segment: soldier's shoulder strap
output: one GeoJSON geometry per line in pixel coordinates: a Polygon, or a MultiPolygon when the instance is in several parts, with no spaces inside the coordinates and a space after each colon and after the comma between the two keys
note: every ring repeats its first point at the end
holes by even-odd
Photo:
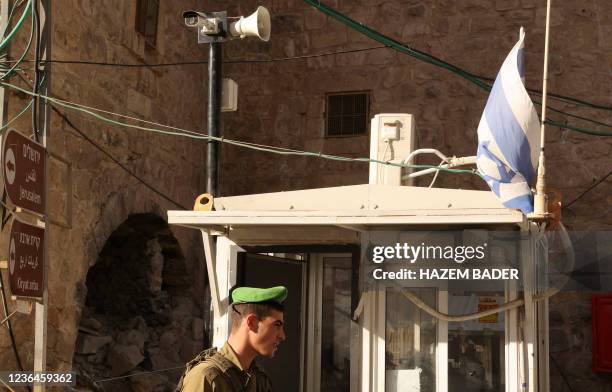
{"type": "Polygon", "coordinates": [[[236,391],[242,391],[243,387],[241,384],[240,370],[234,366],[231,362],[218,352],[216,348],[214,347],[200,352],[196,357],[186,364],[186,368],[177,385],[175,392],[182,392],[184,379],[187,373],[192,369],[203,362],[207,362],[212,368],[216,368],[218,374],[222,376],[232,387],[236,391]]]}

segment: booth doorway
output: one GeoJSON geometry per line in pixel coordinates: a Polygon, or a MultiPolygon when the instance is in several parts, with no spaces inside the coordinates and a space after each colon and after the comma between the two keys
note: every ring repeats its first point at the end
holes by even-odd
{"type": "Polygon", "coordinates": [[[302,377],[303,339],[303,330],[302,326],[304,321],[303,288],[305,283],[304,262],[298,258],[278,257],[249,253],[240,253],[237,269],[237,286],[263,287],[284,286],[288,288],[288,296],[284,304],[285,308],[284,316],[286,339],[280,346],[274,358],[270,359],[259,357],[257,361],[258,366],[262,368],[270,378],[275,391],[299,392],[302,377]]]}

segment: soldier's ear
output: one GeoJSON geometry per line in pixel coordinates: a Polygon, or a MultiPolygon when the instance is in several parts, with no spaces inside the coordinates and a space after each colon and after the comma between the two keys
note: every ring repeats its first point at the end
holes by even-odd
{"type": "Polygon", "coordinates": [[[258,332],[259,322],[259,318],[253,313],[251,313],[247,315],[245,319],[247,326],[250,332],[251,331],[256,333],[258,332]]]}

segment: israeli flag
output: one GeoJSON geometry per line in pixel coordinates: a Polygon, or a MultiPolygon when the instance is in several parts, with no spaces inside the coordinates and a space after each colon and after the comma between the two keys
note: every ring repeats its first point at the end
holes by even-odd
{"type": "Polygon", "coordinates": [[[525,33],[521,27],[519,40],[507,56],[495,80],[478,127],[478,146],[476,163],[479,171],[492,190],[506,207],[519,209],[526,214],[533,212],[533,197],[531,189],[534,185],[539,148],[539,119],[524,84],[523,53],[525,33]]]}

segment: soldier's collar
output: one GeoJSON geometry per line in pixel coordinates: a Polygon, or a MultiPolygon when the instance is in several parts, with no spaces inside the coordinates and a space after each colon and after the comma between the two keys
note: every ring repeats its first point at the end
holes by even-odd
{"type": "MultiPolygon", "coordinates": [[[[230,361],[234,365],[239,369],[242,371],[246,371],[245,370],[242,366],[235,352],[228,342],[226,342],[223,347],[219,350],[220,353],[230,361]]],[[[250,368],[246,370],[250,370],[253,369],[254,365],[254,361],[252,361],[250,368]]]]}

